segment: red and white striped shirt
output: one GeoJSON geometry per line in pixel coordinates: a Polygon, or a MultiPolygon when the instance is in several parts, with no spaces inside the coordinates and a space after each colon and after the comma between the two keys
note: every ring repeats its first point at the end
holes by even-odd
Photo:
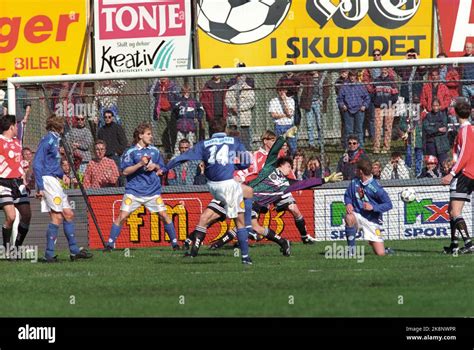
{"type": "Polygon", "coordinates": [[[461,126],[453,146],[453,159],[455,162],[451,170],[451,174],[454,176],[461,172],[470,179],[474,179],[474,127],[470,123],[466,121],[461,126]]]}
{"type": "Polygon", "coordinates": [[[12,139],[8,139],[2,135],[0,135],[0,178],[19,178],[23,176],[25,172],[23,168],[22,149],[20,142],[16,138],[12,139]]]}

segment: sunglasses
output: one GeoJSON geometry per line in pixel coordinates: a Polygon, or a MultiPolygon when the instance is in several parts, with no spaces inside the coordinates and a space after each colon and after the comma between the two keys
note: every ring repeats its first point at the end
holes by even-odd
{"type": "Polygon", "coordinates": [[[106,119],[112,119],[113,117],[114,116],[107,115],[103,117],[106,119]]]}
{"type": "Polygon", "coordinates": [[[85,121],[85,118],[77,118],[78,121],[85,121]]]}
{"type": "Polygon", "coordinates": [[[380,52],[379,54],[373,54],[373,56],[381,56],[380,52]]]}
{"type": "Polygon", "coordinates": [[[359,143],[357,142],[348,142],[349,145],[356,145],[359,143]]]}

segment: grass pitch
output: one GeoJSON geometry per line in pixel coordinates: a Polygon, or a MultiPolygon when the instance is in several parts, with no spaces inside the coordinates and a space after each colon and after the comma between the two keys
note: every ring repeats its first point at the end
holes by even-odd
{"type": "Polygon", "coordinates": [[[445,240],[417,240],[413,241],[390,241],[387,245],[395,249],[395,255],[377,258],[364,242],[357,243],[366,247],[364,261],[359,263],[354,259],[327,259],[324,254],[329,242],[320,242],[313,246],[305,246],[300,243],[293,244],[292,257],[284,258],[275,244],[259,244],[250,249],[255,265],[243,266],[230,248],[211,252],[203,246],[197,259],[183,258],[182,252],[174,252],[169,248],[131,250],[128,258],[123,250],[110,253],[94,252],[94,259],[87,261],[69,262],[67,251],[58,252],[63,262],[52,264],[0,261],[3,295],[9,297],[0,305],[0,315],[5,316],[29,317],[34,316],[51,317],[85,316],[93,317],[124,316],[135,317],[148,316],[269,316],[296,317],[300,316],[323,317],[331,316],[398,317],[435,317],[474,316],[474,304],[465,301],[471,294],[474,269],[474,255],[454,257],[440,254],[441,248],[449,243],[445,240]]]}

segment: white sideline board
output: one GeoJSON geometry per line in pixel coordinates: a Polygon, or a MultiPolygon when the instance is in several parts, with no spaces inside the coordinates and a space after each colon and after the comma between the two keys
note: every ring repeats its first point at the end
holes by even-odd
{"type": "MultiPolygon", "coordinates": [[[[450,238],[450,230],[448,210],[449,196],[449,186],[424,186],[416,185],[415,189],[417,198],[414,202],[406,204],[400,198],[400,194],[405,187],[386,187],[385,189],[392,201],[393,207],[389,212],[383,215],[383,236],[385,240],[395,240],[429,238],[450,238]]],[[[344,230],[345,230],[343,216],[345,212],[344,199],[345,189],[315,189],[314,194],[314,209],[315,235],[318,240],[345,240],[344,230]]],[[[468,228],[472,227],[472,216],[473,212],[471,203],[466,203],[463,210],[463,215],[468,228]]]]}

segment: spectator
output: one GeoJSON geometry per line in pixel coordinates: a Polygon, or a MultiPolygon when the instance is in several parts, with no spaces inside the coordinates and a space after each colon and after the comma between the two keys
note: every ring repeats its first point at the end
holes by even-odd
{"type": "MultiPolygon", "coordinates": [[[[466,64],[463,66],[463,70],[462,79],[464,80],[462,88],[462,95],[472,102],[474,95],[474,64],[466,64]]],[[[465,47],[465,52],[464,57],[474,57],[474,44],[471,42],[466,42],[465,47]]]]}
{"type": "Polygon", "coordinates": [[[65,82],[61,82],[60,86],[54,86],[51,96],[51,104],[50,108],[56,115],[60,116],[64,116],[67,124],[66,129],[76,125],[76,111],[79,109],[75,106],[82,104],[83,100],[80,93],[77,88],[77,83],[70,83],[66,81],[65,82]]]}
{"type": "Polygon", "coordinates": [[[380,161],[377,160],[372,163],[372,174],[374,179],[379,180],[380,180],[381,176],[382,169],[382,165],[381,165],[380,161]]]}
{"type": "Polygon", "coordinates": [[[105,80],[98,83],[98,87],[95,93],[95,100],[98,105],[99,111],[99,118],[97,122],[99,129],[105,125],[104,114],[105,110],[111,110],[114,114],[114,122],[122,126],[122,124],[118,107],[118,101],[119,97],[123,90],[126,84],[125,80],[105,80]]]}
{"type": "MultiPolygon", "coordinates": [[[[287,89],[282,87],[277,89],[278,97],[273,98],[269,103],[269,112],[274,121],[275,125],[275,134],[278,136],[282,135],[294,125],[295,102],[293,98],[287,96],[287,89]]],[[[297,137],[289,138],[288,141],[290,149],[290,154],[293,155],[296,153],[297,147],[297,137]]]]}
{"type": "Polygon", "coordinates": [[[305,160],[305,156],[303,152],[298,150],[295,155],[293,159],[293,170],[292,168],[296,180],[302,180],[305,170],[305,165],[306,167],[305,160]]]}
{"type": "MultiPolygon", "coordinates": [[[[375,111],[373,103],[375,96],[375,87],[373,83],[375,79],[381,76],[382,72],[382,68],[372,68],[370,69],[364,69],[361,74],[362,76],[361,80],[363,84],[364,83],[371,98],[371,101],[365,113],[364,127],[363,130],[368,130],[370,138],[375,139],[375,111]]],[[[372,51],[373,60],[374,62],[382,61],[382,54],[380,49],[376,48],[372,51]]],[[[388,74],[391,79],[394,80],[395,74],[393,70],[389,68],[389,72],[388,74]]]]}
{"type": "MultiPolygon", "coordinates": [[[[339,96],[339,93],[342,87],[350,82],[349,80],[348,73],[349,75],[349,70],[340,70],[340,75],[336,80],[334,84],[335,89],[336,97],[339,96]]],[[[346,148],[345,142],[348,135],[345,134],[344,113],[343,111],[339,109],[339,111],[341,119],[341,128],[340,132],[341,136],[341,144],[343,148],[346,148]]]]}
{"type": "Polygon", "coordinates": [[[317,156],[313,156],[307,162],[305,171],[303,175],[303,179],[316,178],[323,178],[327,176],[331,173],[329,167],[325,166],[323,170],[323,165],[320,158],[317,156]]]}
{"type": "Polygon", "coordinates": [[[433,99],[432,104],[431,112],[427,114],[423,122],[423,142],[424,154],[435,156],[440,163],[442,163],[447,159],[450,148],[449,140],[447,134],[447,125],[448,121],[447,114],[443,111],[440,110],[440,104],[438,99],[433,99]]]}
{"type": "Polygon", "coordinates": [[[252,87],[247,84],[245,75],[237,75],[237,79],[235,84],[229,87],[225,97],[225,103],[228,113],[228,119],[227,121],[228,125],[235,128],[240,127],[240,138],[246,149],[251,151],[251,134],[250,129],[252,118],[252,111],[255,105],[255,93],[252,87]]]}
{"type": "Polygon", "coordinates": [[[34,156],[33,153],[30,148],[26,147],[25,146],[22,150],[23,164],[23,168],[25,172],[25,180],[26,186],[29,191],[30,191],[36,188],[35,182],[35,178],[32,163],[33,165],[33,160],[34,156]]]}
{"type": "Polygon", "coordinates": [[[413,116],[409,115],[401,119],[400,126],[401,132],[403,133],[402,138],[405,141],[406,153],[405,163],[409,169],[412,167],[412,151],[414,151],[415,163],[415,176],[417,177],[421,174],[423,162],[423,144],[422,121],[420,116],[420,112],[418,109],[416,112],[417,114],[413,116]]]}
{"type": "Polygon", "coordinates": [[[381,180],[400,179],[409,179],[409,171],[401,157],[401,152],[392,152],[391,156],[391,160],[387,163],[382,172],[380,176],[381,180]]]}
{"type": "MultiPolygon", "coordinates": [[[[402,67],[395,67],[395,72],[399,75],[401,82],[400,94],[403,98],[405,104],[418,104],[420,101],[420,97],[423,85],[422,81],[425,74],[426,74],[426,70],[425,66],[404,66],[402,67]]],[[[412,49],[407,50],[405,57],[407,60],[416,59],[418,58],[418,53],[414,48],[410,48],[412,49]]]]}
{"type": "MultiPolygon", "coordinates": [[[[181,163],[177,166],[172,169],[168,172],[168,184],[176,186],[188,186],[194,184],[195,177],[198,173],[198,169],[199,161],[195,160],[196,161],[188,161],[181,163]]],[[[186,139],[182,139],[179,143],[179,146],[178,146],[180,154],[187,152],[191,146],[190,141],[186,139]]]]}
{"type": "Polygon", "coordinates": [[[385,67],[381,69],[381,75],[377,77],[373,85],[374,86],[373,97],[373,104],[375,112],[374,131],[374,153],[386,153],[390,151],[393,119],[393,112],[394,114],[393,105],[398,101],[398,90],[396,85],[393,80],[389,75],[389,68],[385,67]],[[382,126],[384,130],[384,143],[382,151],[380,149],[382,126]]]}
{"type": "Polygon", "coordinates": [[[339,108],[342,112],[345,126],[345,135],[356,134],[359,140],[359,144],[363,146],[364,139],[363,134],[364,111],[369,107],[370,99],[367,90],[365,86],[357,82],[357,72],[351,71],[349,74],[350,83],[342,86],[337,97],[337,101],[339,108]]]}
{"type": "MultiPolygon", "coordinates": [[[[201,92],[200,99],[206,114],[206,119],[208,123],[209,127],[209,138],[215,131],[211,128],[211,124],[210,122],[216,119],[226,119],[227,113],[225,102],[225,93],[228,83],[224,80],[218,75],[214,75],[210,80],[208,80],[205,84],[201,92]]],[[[216,69],[221,68],[219,65],[216,65],[212,68],[216,69]]]]}
{"type": "Polygon", "coordinates": [[[179,142],[183,139],[187,139],[192,146],[196,141],[196,134],[198,130],[197,126],[202,119],[204,111],[200,102],[190,96],[191,90],[188,85],[184,85],[182,89],[182,96],[178,101],[173,108],[173,117],[176,118],[177,134],[176,143],[174,147],[174,154],[176,157],[179,153],[179,142]]]}
{"type": "Polygon", "coordinates": [[[207,183],[207,179],[205,175],[205,163],[202,161],[198,164],[196,176],[194,178],[194,185],[206,185],[207,183]]]}
{"type": "Polygon", "coordinates": [[[92,134],[90,130],[86,127],[85,122],[85,117],[82,115],[78,115],[76,119],[77,125],[69,130],[66,135],[66,139],[72,148],[73,151],[78,153],[81,158],[81,163],[79,169],[82,174],[85,170],[92,157],[91,156],[91,152],[94,142],[92,134]]]}
{"type": "MultiPolygon", "coordinates": [[[[327,100],[329,96],[329,86],[330,86],[326,71],[321,72],[317,71],[303,73],[300,77],[301,84],[303,88],[300,100],[300,107],[305,110],[305,115],[307,120],[309,144],[311,149],[315,149],[315,128],[317,129],[318,135],[318,141],[320,148],[320,152],[324,154],[324,123],[322,117],[322,112],[325,112],[327,108],[327,100]]],[[[316,64],[318,63],[312,60],[311,64],[316,64]]]]}
{"type": "Polygon", "coordinates": [[[116,164],[113,160],[105,156],[107,147],[105,141],[101,140],[97,140],[95,143],[95,156],[89,163],[86,168],[83,180],[83,184],[86,189],[91,188],[95,188],[116,187],[117,185],[120,174],[116,164]]]}
{"type": "Polygon", "coordinates": [[[180,88],[175,82],[165,77],[155,79],[149,90],[150,97],[154,98],[153,120],[157,122],[157,126],[156,128],[161,142],[164,147],[166,153],[172,154],[176,141],[177,130],[176,129],[176,120],[172,116],[172,108],[178,101],[180,97],[180,88]]]}
{"type": "Polygon", "coordinates": [[[432,155],[428,155],[426,156],[425,157],[425,162],[426,166],[423,168],[419,178],[439,178],[441,177],[441,173],[438,167],[438,158],[432,155]]]}
{"type": "Polygon", "coordinates": [[[0,88],[0,105],[2,109],[1,115],[5,115],[8,114],[8,109],[4,104],[6,94],[4,90],[0,88]]]}
{"type": "Polygon", "coordinates": [[[444,161],[441,166],[441,172],[443,177],[449,174],[454,163],[452,159],[448,159],[444,161]]]}
{"type": "MultiPolygon", "coordinates": [[[[74,175],[74,173],[67,159],[62,159],[61,162],[61,167],[64,173],[62,180],[60,182],[64,190],[65,189],[75,189],[79,188],[79,184],[78,181],[74,175]]],[[[75,171],[78,176],[80,181],[82,182],[83,174],[79,171],[75,171]]]]}
{"type": "Polygon", "coordinates": [[[337,172],[342,172],[344,180],[352,180],[356,176],[357,166],[357,162],[362,159],[369,159],[367,155],[364,150],[360,146],[359,139],[357,135],[349,135],[346,143],[348,147],[346,151],[340,159],[337,166],[337,172]]]}
{"type": "Polygon", "coordinates": [[[105,125],[99,129],[98,134],[98,139],[105,141],[107,147],[106,152],[106,156],[114,160],[118,168],[120,165],[120,158],[125,149],[127,148],[128,144],[125,133],[121,125],[114,122],[114,115],[112,111],[105,111],[104,113],[105,125]]]}
{"type": "MultiPolygon", "coordinates": [[[[15,84],[16,111],[16,121],[18,130],[17,133],[17,139],[23,144],[24,130],[28,121],[29,116],[31,112],[31,103],[28,97],[27,91],[18,84],[15,84]]],[[[3,97],[3,115],[8,114],[8,93],[4,99],[3,97]]],[[[19,77],[19,74],[13,74],[13,77],[19,77]]]]}
{"type": "MultiPolygon", "coordinates": [[[[301,121],[301,112],[299,107],[298,98],[299,89],[301,85],[300,79],[292,72],[288,72],[280,78],[277,83],[277,88],[287,88],[287,96],[292,98],[295,102],[294,125],[299,126],[301,121]]],[[[293,65],[293,61],[287,61],[284,65],[293,65]]]]}
{"type": "MultiPolygon", "coordinates": [[[[245,81],[247,85],[249,85],[253,90],[255,87],[255,83],[254,79],[247,75],[245,77],[245,81]]],[[[228,87],[232,86],[236,84],[238,79],[238,74],[237,76],[230,79],[228,83],[228,87]]],[[[236,64],[236,68],[241,68],[246,67],[246,64],[244,62],[240,62],[236,64]]]]}
{"type": "MultiPolygon", "coordinates": [[[[454,66],[449,65],[445,65],[440,65],[439,71],[439,75],[440,81],[446,85],[449,91],[451,98],[451,104],[453,104],[453,100],[455,100],[459,95],[460,76],[458,70],[453,67],[454,66]]],[[[448,56],[444,53],[437,54],[437,58],[447,58],[448,56]]]]}
{"type": "Polygon", "coordinates": [[[421,95],[420,102],[423,112],[431,112],[432,103],[435,98],[439,101],[439,107],[442,112],[446,112],[451,103],[451,95],[448,88],[444,83],[440,82],[439,71],[438,69],[432,69],[429,76],[430,82],[424,83],[421,95]]]}

